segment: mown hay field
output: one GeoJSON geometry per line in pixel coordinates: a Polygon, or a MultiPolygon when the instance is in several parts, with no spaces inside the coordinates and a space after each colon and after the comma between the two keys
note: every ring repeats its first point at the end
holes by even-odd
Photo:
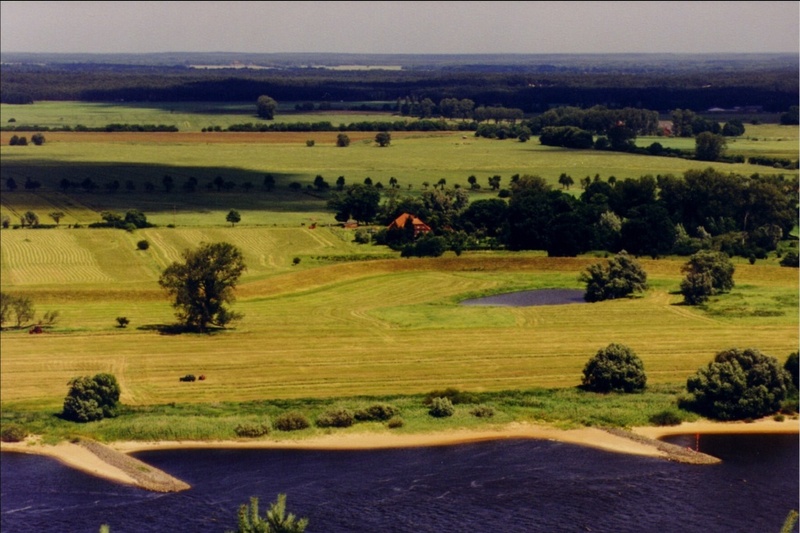
{"type": "Polygon", "coordinates": [[[641,298],[596,303],[533,307],[466,307],[458,304],[467,297],[534,288],[581,288],[577,274],[600,257],[548,258],[539,253],[474,253],[430,259],[368,259],[368,253],[385,254],[371,246],[356,246],[332,228],[229,228],[213,230],[162,228],[146,230],[152,246],[146,251],[135,250],[135,236],[122,231],[81,229],[4,230],[2,234],[2,291],[32,296],[38,311],[60,310],[58,325],[37,336],[22,330],[4,330],[0,338],[0,397],[4,406],[16,409],[59,409],[70,377],[111,371],[122,384],[123,402],[130,405],[221,402],[284,398],[378,396],[419,393],[451,386],[476,391],[576,386],[587,358],[612,341],[629,345],[642,357],[651,384],[679,384],[722,349],[753,346],[782,360],[798,345],[798,281],[796,271],[771,264],[737,262],[735,289],[701,309],[679,305],[680,259],[642,260],[653,287],[641,298]],[[249,268],[237,292],[235,309],[245,315],[232,329],[208,335],[169,335],[159,333],[159,327],[173,323],[171,304],[156,282],[163,266],[199,237],[242,245],[249,268]],[[182,383],[177,378],[189,373],[208,377],[204,382],[182,383]],[[365,261],[334,261],[363,251],[365,261]],[[131,319],[127,329],[116,327],[118,315],[131,319]],[[303,259],[294,267],[291,260],[297,253],[303,259]]]}
{"type": "MultiPolygon", "coordinates": [[[[448,187],[467,186],[467,176],[475,175],[482,187],[471,199],[497,197],[488,190],[487,177],[501,174],[504,188],[513,174],[539,174],[556,185],[558,175],[636,177],[711,167],[743,174],[776,172],[772,168],[543,147],[537,143],[478,139],[468,134],[393,133],[391,147],[377,148],[373,134],[351,132],[349,148],[334,147],[335,134],[244,134],[222,133],[132,134],[48,133],[44,146],[8,146],[9,132],[0,133],[0,212],[16,223],[25,211],[34,210],[44,224],[53,210],[66,213],[58,228],[0,230],[0,290],[33,298],[38,313],[61,311],[59,322],[40,336],[9,328],[0,333],[0,401],[5,409],[59,410],[71,377],[110,371],[121,381],[125,404],[205,403],[290,398],[325,398],[422,393],[447,387],[489,391],[578,385],[585,360],[612,341],[630,345],[643,359],[651,383],[679,384],[722,349],[753,346],[782,360],[798,346],[798,282],[796,270],[779,267],[775,258],[753,264],[737,260],[736,289],[700,309],[679,305],[680,259],[642,260],[653,286],[643,298],[590,304],[517,308],[460,307],[459,300],[480,295],[534,288],[581,288],[577,274],[601,257],[547,258],[541,253],[470,253],[433,259],[403,259],[383,248],[353,244],[353,232],[339,228],[325,205],[330,193],[308,189],[317,174],[333,186],[340,175],[349,183],[399,181],[401,194],[415,194],[445,178],[448,187]],[[232,329],[210,335],[166,335],[159,330],[174,322],[170,301],[156,283],[162,270],[184,250],[203,242],[227,241],[242,247],[248,268],[237,291],[235,310],[245,315],[232,329]],[[139,209],[158,227],[131,232],[69,227],[99,221],[101,211],[139,209]],[[79,183],[88,177],[98,185],[98,191],[60,190],[61,179],[79,183]],[[206,188],[217,175],[237,184],[232,192],[206,188]],[[224,216],[231,208],[241,212],[242,222],[231,228],[224,216]],[[189,373],[208,377],[204,382],[182,383],[177,378],[189,373]],[[187,192],[180,186],[191,177],[198,179],[198,191],[187,192]],[[174,178],[175,190],[165,193],[161,181],[166,174],[174,178]],[[268,192],[262,185],[266,173],[275,176],[276,188],[268,192]],[[42,182],[37,191],[23,189],[28,178],[42,182]],[[104,187],[115,179],[123,185],[114,193],[104,187]],[[127,329],[116,327],[120,315],[131,320],[127,329]],[[16,191],[6,189],[8,177],[20,184],[16,191]],[[148,250],[136,249],[142,238],[150,243],[148,250]],[[153,193],[143,190],[148,180],[157,186],[153,193]],[[295,181],[303,185],[299,192],[288,188],[295,181]]],[[[748,125],[748,149],[797,158],[797,128],[748,125]]],[[[146,122],[123,113],[117,122],[146,122]]],[[[665,145],[687,141],[653,138],[665,145]]]]}

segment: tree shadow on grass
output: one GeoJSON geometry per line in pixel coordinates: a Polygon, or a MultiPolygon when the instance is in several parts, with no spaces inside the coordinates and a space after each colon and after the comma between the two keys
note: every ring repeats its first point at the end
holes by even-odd
{"type": "Polygon", "coordinates": [[[229,330],[228,328],[214,327],[210,327],[205,331],[201,331],[195,328],[180,324],[146,324],[136,328],[137,330],[144,331],[155,331],[162,335],[200,334],[207,335],[213,335],[222,333],[229,330]]]}

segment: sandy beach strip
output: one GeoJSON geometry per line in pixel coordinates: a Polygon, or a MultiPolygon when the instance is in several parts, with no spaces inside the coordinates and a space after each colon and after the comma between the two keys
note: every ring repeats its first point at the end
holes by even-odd
{"type": "Polygon", "coordinates": [[[524,423],[514,423],[493,429],[478,430],[466,429],[414,434],[401,434],[389,432],[344,432],[297,439],[236,440],[224,441],[122,441],[103,444],[91,442],[65,442],[54,445],[44,445],[34,438],[19,443],[0,443],[0,451],[45,455],[54,458],[71,467],[116,482],[163,492],[171,492],[188,489],[188,485],[129,456],[131,453],[153,450],[184,449],[302,449],[325,450],[361,450],[439,446],[508,439],[532,439],[547,440],[592,447],[606,451],[698,463],[718,462],[715,459],[654,441],[668,435],[691,434],[711,434],[772,433],[793,434],[800,433],[800,421],[790,418],[781,423],[769,418],[750,423],[738,422],[725,423],[706,421],[684,423],[678,426],[646,427],[610,431],[590,427],[564,430],[546,426],[524,423]]]}

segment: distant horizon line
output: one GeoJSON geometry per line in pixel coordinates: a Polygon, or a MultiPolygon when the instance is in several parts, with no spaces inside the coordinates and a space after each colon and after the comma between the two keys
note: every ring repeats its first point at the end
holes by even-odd
{"type": "Polygon", "coordinates": [[[149,55],[182,54],[271,55],[304,55],[337,56],[347,55],[358,56],[497,56],[617,56],[628,55],[651,56],[655,55],[668,56],[687,56],[746,55],[750,56],[763,55],[791,55],[800,56],[800,51],[770,51],[748,52],[741,51],[695,52],[478,52],[474,53],[468,52],[459,53],[445,52],[410,52],[406,53],[390,52],[264,52],[242,51],[183,51],[177,50],[152,52],[37,52],[18,50],[4,50],[0,55],[11,54],[42,55],[90,55],[94,56],[113,55],[149,55]]]}

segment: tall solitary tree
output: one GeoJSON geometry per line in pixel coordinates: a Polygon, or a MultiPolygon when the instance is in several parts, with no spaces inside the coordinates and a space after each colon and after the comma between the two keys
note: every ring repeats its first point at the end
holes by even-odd
{"type": "Polygon", "coordinates": [[[233,227],[236,223],[240,222],[241,218],[240,213],[234,209],[230,210],[226,217],[226,221],[230,223],[233,227]]]}
{"type": "Polygon", "coordinates": [[[336,146],[339,147],[348,147],[350,143],[350,141],[349,136],[343,133],[339,133],[337,136],[336,146]]]}
{"type": "Polygon", "coordinates": [[[49,214],[50,218],[54,220],[57,225],[59,224],[60,220],[64,217],[64,213],[61,211],[54,211],[50,213],[49,214]]]}
{"type": "Polygon", "coordinates": [[[727,140],[721,135],[706,131],[698,134],[695,140],[695,158],[702,161],[717,161],[724,153],[727,146],[727,140]]]}
{"type": "Polygon", "coordinates": [[[241,275],[246,269],[241,250],[232,244],[222,242],[212,244],[202,243],[198,249],[185,251],[183,263],[176,262],[166,268],[159,279],[159,284],[169,292],[174,298],[173,306],[176,310],[176,317],[186,328],[205,333],[211,325],[221,327],[242,316],[229,310],[227,306],[235,301],[233,292],[241,275]]]}
{"type": "Polygon", "coordinates": [[[389,146],[391,141],[391,137],[390,133],[386,132],[380,132],[375,136],[375,140],[379,145],[380,147],[384,147],[389,146]]]}
{"type": "Polygon", "coordinates": [[[680,289],[686,303],[690,305],[697,305],[706,302],[710,296],[731,291],[734,286],[733,276],[735,271],[735,267],[727,255],[723,252],[701,251],[692,256],[688,262],[681,269],[686,275],[680,286],[680,289]]]}
{"type": "Polygon", "coordinates": [[[268,120],[273,120],[274,116],[277,106],[277,102],[272,98],[266,95],[260,95],[257,100],[257,113],[259,117],[268,120]]]}

